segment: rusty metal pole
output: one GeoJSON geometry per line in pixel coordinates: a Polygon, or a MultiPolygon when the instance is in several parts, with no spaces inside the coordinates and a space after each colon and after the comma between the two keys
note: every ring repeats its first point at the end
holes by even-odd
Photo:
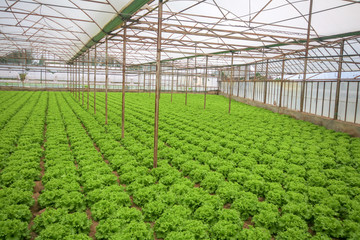
{"type": "Polygon", "coordinates": [[[73,89],[73,96],[76,100],[76,94],[75,96],[76,92],[76,82],[77,74],[76,70],[77,70],[76,64],[76,60],[74,60],[73,65],[73,87],[72,85],[73,89]]]}
{"type": "Polygon", "coordinates": [[[176,82],[176,92],[178,92],[178,88],[179,78],[179,70],[177,70],[176,73],[177,73],[176,82]]]}
{"type": "Polygon", "coordinates": [[[232,87],[233,77],[234,73],[233,75],[234,69],[233,65],[234,57],[234,52],[231,52],[232,56],[231,54],[231,74],[230,81],[229,85],[230,83],[229,99],[229,109],[228,111],[229,115],[231,111],[231,107],[232,93],[232,87]]]}
{"type": "Polygon", "coordinates": [[[96,43],[94,46],[94,116],[96,113],[96,76],[97,72],[96,74],[97,60],[97,54],[96,43]]]}
{"type": "Polygon", "coordinates": [[[77,98],[77,60],[75,60],[74,63],[73,69],[74,73],[74,77],[73,90],[75,101],[77,98]]]}
{"type": "Polygon", "coordinates": [[[241,67],[240,65],[239,68],[239,78],[237,82],[237,88],[238,86],[237,91],[237,92],[236,96],[239,97],[240,86],[240,82],[241,70],[240,71],[241,67]]]}
{"type": "Polygon", "coordinates": [[[283,93],[282,95],[283,89],[284,74],[285,62],[285,55],[282,61],[282,70],[281,75],[280,90],[279,103],[279,107],[282,107],[282,97],[283,93]]]}
{"type": "Polygon", "coordinates": [[[71,86],[72,82],[71,84],[72,80],[72,69],[70,64],[68,65],[69,75],[69,82],[68,87],[70,94],[72,91],[71,86]]]}
{"type": "Polygon", "coordinates": [[[149,98],[151,95],[151,86],[152,88],[151,84],[152,78],[152,74],[151,69],[152,71],[152,66],[150,63],[149,70],[149,98]]]}
{"type": "Polygon", "coordinates": [[[206,102],[207,86],[208,70],[208,54],[206,57],[205,75],[205,84],[204,99],[204,110],[206,107],[206,102]]]}
{"type": "Polygon", "coordinates": [[[69,86],[68,88],[71,94],[72,91],[72,68],[70,63],[69,65],[69,86]]]}
{"type": "Polygon", "coordinates": [[[123,52],[122,75],[122,117],[121,132],[121,138],[124,138],[124,133],[125,115],[125,91],[126,73],[126,25],[124,25],[123,28],[123,52]]]}
{"type": "Polygon", "coordinates": [[[84,104],[84,86],[85,70],[85,57],[83,54],[82,59],[82,86],[81,84],[82,90],[82,107],[84,104]]]}
{"type": "Polygon", "coordinates": [[[70,91],[70,66],[68,63],[66,68],[67,72],[67,74],[66,78],[67,76],[66,83],[67,81],[66,85],[67,91],[70,91]]]}
{"type": "Polygon", "coordinates": [[[305,89],[305,85],[307,69],[308,62],[307,58],[308,58],[309,47],[310,37],[310,33],[312,14],[313,0],[310,0],[309,13],[308,25],[307,32],[307,39],[305,52],[304,67],[304,72],[303,79],[301,87],[300,106],[300,112],[303,112],[304,105],[305,89]]]}
{"type": "Polygon", "coordinates": [[[78,81],[77,83],[78,79],[78,59],[76,59],[75,62],[74,71],[75,69],[74,73],[75,75],[74,90],[74,94],[75,92],[74,96],[77,101],[77,89],[78,81]]]}
{"type": "Polygon", "coordinates": [[[268,61],[267,59],[266,68],[265,79],[264,94],[264,98],[263,102],[266,103],[267,91],[268,76],[268,61]]]}
{"type": "Polygon", "coordinates": [[[105,42],[105,123],[107,126],[108,122],[108,35],[106,35],[105,42]]]}
{"type": "Polygon", "coordinates": [[[157,169],[158,139],[158,133],[159,111],[159,96],[161,72],[161,43],[162,21],[163,0],[159,0],[158,9],[158,18],[157,39],[157,48],[156,69],[156,80],[155,101],[155,110],[154,131],[154,152],[153,167],[157,169]]]}
{"type": "Polygon", "coordinates": [[[195,59],[195,64],[194,68],[195,74],[194,89],[191,90],[197,92],[197,82],[198,78],[197,73],[197,43],[195,43],[195,57],[194,61],[195,59]]]}
{"type": "Polygon", "coordinates": [[[248,65],[245,65],[245,69],[244,84],[244,98],[246,98],[246,89],[247,91],[246,86],[246,81],[248,73],[248,65]]]}
{"type": "Polygon", "coordinates": [[[87,110],[89,110],[89,101],[90,85],[90,50],[88,50],[88,71],[87,76],[88,74],[87,90],[87,110]]]}
{"type": "Polygon", "coordinates": [[[173,102],[173,89],[174,75],[174,61],[172,61],[172,71],[171,75],[172,73],[171,80],[171,102],[173,102]]]}
{"type": "Polygon", "coordinates": [[[45,91],[47,87],[47,64],[46,63],[47,55],[45,51],[45,59],[44,64],[45,62],[45,73],[44,77],[45,77],[44,81],[45,85],[45,91]]]}
{"type": "Polygon", "coordinates": [[[255,63],[255,68],[253,82],[253,90],[252,99],[254,102],[255,98],[256,86],[257,77],[256,79],[257,69],[257,63],[255,63]]]}
{"type": "Polygon", "coordinates": [[[78,100],[80,104],[81,95],[80,92],[81,74],[81,69],[80,62],[81,64],[80,59],[79,57],[78,62],[78,100]]]}
{"type": "Polygon", "coordinates": [[[189,75],[188,77],[189,73],[189,59],[188,57],[187,62],[186,74],[185,83],[185,105],[187,105],[187,95],[188,81],[189,75]]]}
{"type": "Polygon", "coordinates": [[[342,40],[341,44],[339,60],[338,67],[338,72],[336,88],[335,106],[334,113],[334,120],[337,120],[338,118],[339,101],[340,97],[340,88],[341,84],[342,68],[343,58],[344,46],[345,40],[342,40]]]}
{"type": "Polygon", "coordinates": [[[143,82],[143,91],[144,93],[146,89],[145,88],[145,84],[146,76],[145,67],[144,65],[144,70],[143,75],[144,73],[143,82]]]}

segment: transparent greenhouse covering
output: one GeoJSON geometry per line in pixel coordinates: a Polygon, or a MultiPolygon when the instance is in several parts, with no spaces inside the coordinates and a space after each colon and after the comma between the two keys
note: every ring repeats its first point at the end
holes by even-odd
{"type": "MultiPolygon", "coordinates": [[[[232,54],[234,66],[260,62],[271,59],[270,68],[281,68],[281,61],[285,56],[289,61],[284,72],[299,73],[303,72],[306,44],[309,39],[308,54],[308,72],[327,72],[336,71],[340,53],[340,44],[344,43],[343,64],[343,71],[359,71],[360,63],[360,13],[360,1],[342,0],[315,0],[311,6],[310,0],[259,0],[255,1],[243,0],[164,0],[163,10],[161,59],[165,63],[174,61],[179,66],[205,67],[205,56],[209,56],[209,66],[218,67],[231,65],[232,54]]],[[[121,64],[122,60],[122,44],[124,27],[126,27],[126,62],[128,66],[156,64],[156,45],[158,13],[158,1],[131,0],[0,0],[1,16],[0,20],[1,42],[0,56],[4,57],[14,51],[21,49],[30,50],[40,58],[45,53],[50,53],[65,62],[70,62],[96,46],[99,55],[103,55],[105,51],[104,37],[109,35],[109,55],[121,64]]]]}

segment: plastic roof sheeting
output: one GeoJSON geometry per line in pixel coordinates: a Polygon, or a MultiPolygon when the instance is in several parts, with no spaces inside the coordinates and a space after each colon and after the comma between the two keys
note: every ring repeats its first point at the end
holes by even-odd
{"type": "Polygon", "coordinates": [[[86,1],[82,0],[15,0],[0,0],[0,7],[1,16],[0,21],[0,29],[1,33],[0,42],[3,46],[0,52],[1,57],[9,52],[18,49],[35,49],[39,51],[49,51],[64,59],[69,59],[78,51],[95,35],[102,30],[107,23],[112,19],[125,7],[133,0],[90,0],[86,1]]]}
{"type": "MultiPolygon", "coordinates": [[[[162,59],[165,65],[175,60],[175,65],[182,67],[204,67],[204,56],[209,56],[209,65],[215,67],[228,66],[231,62],[231,53],[234,52],[234,64],[238,65],[251,64],[271,59],[273,67],[278,67],[277,62],[285,56],[290,67],[285,70],[290,73],[303,71],[304,54],[307,36],[310,0],[187,0],[164,0],[162,39],[162,59]],[[199,55],[203,58],[196,60],[191,58],[199,55]]],[[[0,56],[18,48],[29,48],[52,52],[65,61],[77,57],[93,37],[125,7],[134,1],[124,0],[60,0],[49,1],[43,0],[0,0],[1,17],[0,22],[1,37],[0,43],[7,47],[0,50],[0,56]]],[[[360,5],[357,1],[337,0],[313,0],[309,50],[309,72],[326,72],[337,71],[340,41],[345,40],[344,60],[343,71],[359,71],[360,35],[359,23],[360,19],[360,5]]],[[[153,1],[143,1],[144,6],[131,17],[127,24],[127,62],[128,66],[154,64],[156,58],[157,0],[153,1]]],[[[111,32],[109,43],[110,55],[121,63],[122,59],[122,27],[111,32]]],[[[98,55],[104,55],[104,44],[97,47],[98,55]]]]}

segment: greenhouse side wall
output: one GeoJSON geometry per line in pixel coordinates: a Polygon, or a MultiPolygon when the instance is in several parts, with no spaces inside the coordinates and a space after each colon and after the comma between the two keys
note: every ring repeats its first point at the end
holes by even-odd
{"type": "MultiPolygon", "coordinates": [[[[347,133],[352,136],[356,137],[360,137],[359,85],[360,81],[342,81],[340,85],[339,106],[338,120],[334,119],[335,100],[336,92],[336,81],[306,81],[305,87],[304,106],[303,112],[300,111],[301,81],[287,81],[283,83],[282,90],[280,87],[280,81],[273,81],[250,81],[234,82],[232,88],[232,94],[231,98],[237,101],[250,105],[267,109],[277,113],[288,115],[296,119],[307,121],[333,130],[347,133]]],[[[229,97],[230,89],[230,82],[225,81],[221,81],[219,88],[219,95],[229,97]]]]}

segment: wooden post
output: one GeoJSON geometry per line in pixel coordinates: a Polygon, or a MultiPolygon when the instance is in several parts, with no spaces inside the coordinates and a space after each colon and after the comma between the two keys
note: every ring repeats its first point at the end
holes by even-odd
{"type": "Polygon", "coordinates": [[[122,122],[121,127],[122,131],[121,134],[121,138],[124,138],[124,134],[125,116],[125,91],[126,73],[126,27],[124,24],[123,29],[123,54],[122,73],[122,122]]]}
{"type": "Polygon", "coordinates": [[[281,77],[280,88],[280,92],[279,107],[282,107],[282,97],[283,87],[284,75],[285,59],[285,55],[282,61],[282,70],[281,77]]]}
{"type": "Polygon", "coordinates": [[[162,18],[163,0],[159,0],[158,9],[158,19],[157,40],[157,48],[156,69],[156,79],[155,100],[155,110],[154,131],[154,152],[153,167],[157,169],[158,139],[158,133],[159,111],[159,98],[161,71],[161,42],[162,22],[162,18]]]}
{"type": "Polygon", "coordinates": [[[97,72],[96,74],[97,60],[97,54],[96,43],[94,46],[94,91],[93,89],[94,93],[94,116],[96,113],[96,76],[97,72]]]}
{"type": "Polygon", "coordinates": [[[229,99],[229,108],[228,112],[230,115],[231,110],[231,106],[232,94],[232,90],[233,74],[234,70],[233,68],[234,52],[231,52],[232,56],[231,54],[231,71],[230,84],[229,82],[230,86],[229,99]]]}
{"type": "Polygon", "coordinates": [[[267,59],[266,66],[265,80],[264,87],[264,97],[263,102],[266,103],[267,91],[268,75],[268,61],[267,59]]]}
{"type": "Polygon", "coordinates": [[[307,66],[308,62],[307,61],[309,49],[310,36],[310,32],[312,15],[313,0],[310,0],[309,13],[308,25],[307,32],[307,39],[305,53],[304,66],[304,70],[303,79],[301,87],[300,106],[300,112],[303,112],[304,108],[305,87],[306,76],[307,72],[307,66]]]}
{"type": "Polygon", "coordinates": [[[185,83],[185,105],[187,105],[187,90],[188,86],[189,74],[189,59],[188,57],[187,62],[186,74],[185,83]]]}
{"type": "Polygon", "coordinates": [[[334,120],[337,120],[338,118],[339,101],[340,97],[341,78],[342,74],[342,68],[343,58],[344,46],[345,40],[342,40],[340,50],[340,54],[338,66],[338,72],[336,88],[335,106],[334,113],[334,120]]]}
{"type": "Polygon", "coordinates": [[[107,126],[108,122],[108,35],[106,35],[105,42],[105,123],[107,126]]]}
{"type": "Polygon", "coordinates": [[[171,84],[171,102],[173,102],[173,88],[174,74],[174,61],[172,61],[172,69],[171,84]]]}
{"type": "Polygon", "coordinates": [[[207,86],[208,70],[208,54],[206,57],[205,75],[205,84],[204,99],[204,110],[206,107],[206,102],[207,86]]]}

